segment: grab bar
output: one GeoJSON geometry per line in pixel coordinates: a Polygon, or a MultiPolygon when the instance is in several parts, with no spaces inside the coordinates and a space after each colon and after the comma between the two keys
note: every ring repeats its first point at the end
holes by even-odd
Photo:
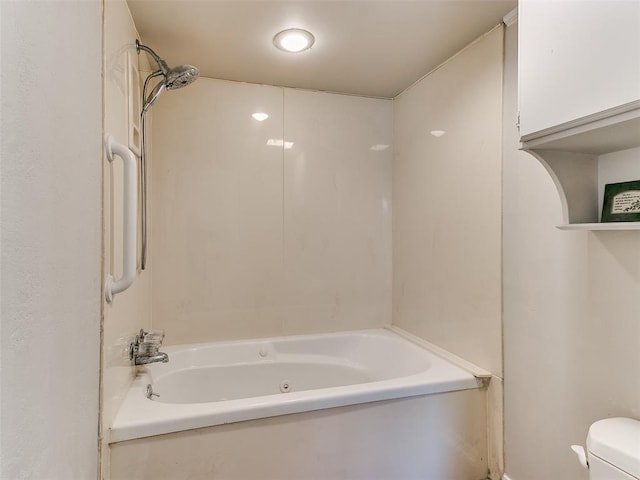
{"type": "Polygon", "coordinates": [[[112,303],[114,294],[120,293],[129,288],[136,278],[137,268],[137,238],[138,210],[137,201],[138,197],[137,186],[137,163],[135,155],[124,145],[116,142],[111,135],[107,135],[105,139],[106,154],[109,162],[113,162],[116,155],[123,159],[123,255],[122,276],[116,281],[112,274],[107,275],[105,283],[105,298],[108,303],[112,303]]]}

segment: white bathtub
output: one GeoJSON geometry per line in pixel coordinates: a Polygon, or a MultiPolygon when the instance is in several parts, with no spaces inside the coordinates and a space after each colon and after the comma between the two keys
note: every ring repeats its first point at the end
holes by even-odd
{"type": "Polygon", "coordinates": [[[149,365],[141,370],[124,400],[111,429],[110,439],[111,443],[229,423],[384,400],[478,388],[474,375],[388,330],[368,330],[353,332],[176,346],[163,349],[169,355],[170,363],[149,365]],[[159,396],[149,399],[144,395],[149,384],[159,396]]]}

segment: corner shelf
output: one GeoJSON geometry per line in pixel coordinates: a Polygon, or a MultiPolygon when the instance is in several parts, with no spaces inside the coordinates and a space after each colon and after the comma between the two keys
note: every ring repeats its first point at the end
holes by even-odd
{"type": "MultiPolygon", "coordinates": [[[[535,133],[523,136],[521,149],[529,153],[539,160],[552,177],[560,195],[563,213],[563,224],[556,227],[562,230],[592,230],[603,231],[640,230],[640,222],[622,222],[598,223],[600,194],[599,189],[599,171],[609,165],[600,156],[640,147],[640,100],[625,105],[569,122],[535,133]]],[[[638,171],[637,178],[627,178],[613,181],[626,181],[640,179],[640,153],[634,163],[633,172],[638,171]]]]}

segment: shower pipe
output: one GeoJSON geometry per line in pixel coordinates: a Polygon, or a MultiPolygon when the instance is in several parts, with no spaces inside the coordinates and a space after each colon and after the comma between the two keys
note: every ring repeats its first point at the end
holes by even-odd
{"type": "Polygon", "coordinates": [[[105,282],[105,298],[108,303],[112,303],[114,295],[122,292],[131,286],[137,275],[137,262],[136,253],[137,249],[138,197],[137,159],[131,150],[124,145],[116,142],[111,135],[107,135],[105,141],[106,157],[109,162],[113,162],[116,156],[120,157],[123,162],[123,253],[122,276],[116,281],[112,274],[107,275],[105,282]]]}

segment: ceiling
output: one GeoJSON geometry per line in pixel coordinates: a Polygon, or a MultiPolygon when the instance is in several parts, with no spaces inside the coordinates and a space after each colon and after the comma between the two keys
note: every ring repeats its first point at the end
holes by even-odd
{"type": "Polygon", "coordinates": [[[361,0],[351,1],[329,0],[320,1],[170,0],[127,0],[143,42],[157,52],[169,65],[190,64],[199,67],[202,76],[221,79],[390,98],[395,96],[475,39],[499,23],[503,16],[516,7],[516,0],[361,0]],[[311,50],[296,54],[279,51],[272,45],[272,38],[278,31],[294,27],[307,29],[315,35],[316,41],[311,50]]]}

